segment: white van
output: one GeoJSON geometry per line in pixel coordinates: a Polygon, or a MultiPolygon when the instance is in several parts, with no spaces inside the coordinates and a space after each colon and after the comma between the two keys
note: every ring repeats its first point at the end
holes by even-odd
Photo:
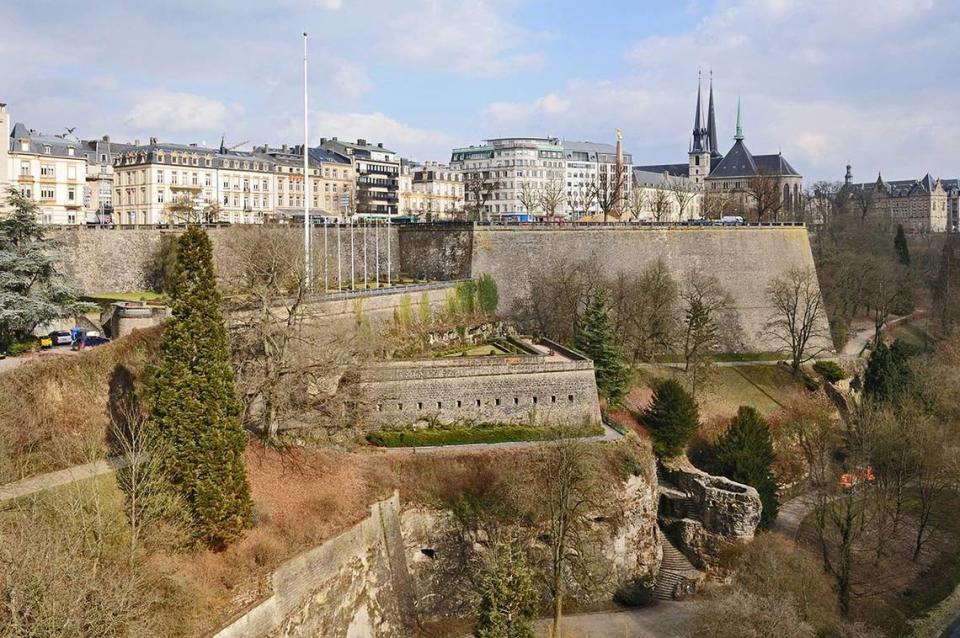
{"type": "Polygon", "coordinates": [[[744,218],[741,216],[723,216],[721,219],[721,225],[727,225],[740,226],[745,224],[744,218]]]}

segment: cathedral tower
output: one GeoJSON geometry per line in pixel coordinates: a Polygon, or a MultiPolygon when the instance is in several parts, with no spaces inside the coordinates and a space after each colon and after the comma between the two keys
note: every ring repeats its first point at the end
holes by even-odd
{"type": "Polygon", "coordinates": [[[698,88],[692,141],[689,153],[689,178],[699,185],[703,185],[703,181],[710,171],[710,158],[711,154],[710,135],[707,128],[702,125],[701,79],[698,72],[698,88]]]}

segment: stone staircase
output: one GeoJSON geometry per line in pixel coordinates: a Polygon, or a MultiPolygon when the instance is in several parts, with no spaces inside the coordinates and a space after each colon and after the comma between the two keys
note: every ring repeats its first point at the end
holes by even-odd
{"type": "Polygon", "coordinates": [[[663,557],[654,590],[655,598],[661,600],[675,600],[689,593],[693,593],[705,577],[704,572],[697,570],[690,562],[683,553],[678,550],[666,534],[661,534],[663,557]],[[684,590],[689,587],[689,591],[684,590]]]}

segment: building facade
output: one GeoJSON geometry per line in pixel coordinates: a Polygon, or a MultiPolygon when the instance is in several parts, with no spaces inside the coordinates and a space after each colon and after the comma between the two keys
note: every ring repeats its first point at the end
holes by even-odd
{"type": "Polygon", "coordinates": [[[479,210],[486,219],[500,219],[512,216],[536,216],[540,211],[537,194],[546,190],[563,192],[566,175],[563,147],[557,138],[502,138],[487,140],[482,145],[453,149],[451,157],[450,167],[462,175],[465,192],[465,207],[479,210]]]}
{"type": "Polygon", "coordinates": [[[616,145],[591,142],[567,141],[562,142],[565,164],[565,188],[563,208],[568,218],[575,219],[590,215],[601,213],[604,207],[601,199],[605,199],[614,204],[613,211],[619,213],[626,210],[632,187],[632,155],[623,151],[619,131],[616,145]]]}
{"type": "Polygon", "coordinates": [[[463,175],[449,166],[435,162],[428,162],[421,166],[413,166],[411,172],[411,189],[409,213],[424,221],[449,220],[462,215],[465,198],[463,175]]]}
{"type": "Polygon", "coordinates": [[[399,184],[401,164],[399,156],[394,152],[385,148],[382,143],[372,144],[364,139],[359,139],[354,143],[340,140],[335,138],[321,138],[320,148],[348,157],[353,163],[356,179],[355,209],[357,214],[368,216],[393,216],[399,213],[399,184]]]}
{"type": "Polygon", "coordinates": [[[670,178],[688,179],[694,188],[703,192],[703,216],[717,216],[723,214],[749,214],[762,206],[768,210],[776,208],[778,217],[794,217],[802,212],[802,177],[781,154],[754,155],[746,146],[739,103],[737,110],[736,132],[733,145],[725,155],[719,152],[712,82],[711,78],[707,116],[703,115],[700,86],[698,82],[694,124],[686,163],[637,166],[641,173],[660,174],[670,178]]]}
{"type": "Polygon", "coordinates": [[[40,221],[45,224],[62,225],[80,225],[85,223],[84,199],[86,188],[87,163],[80,141],[66,136],[44,135],[17,122],[8,133],[9,117],[5,105],[0,105],[0,133],[4,134],[4,153],[0,157],[4,167],[0,175],[0,186],[14,186],[38,205],[40,221]]]}
{"type": "Polygon", "coordinates": [[[954,228],[955,224],[952,220],[956,219],[955,202],[957,186],[956,180],[951,180],[945,185],[942,180],[932,178],[929,173],[919,180],[897,180],[885,181],[879,174],[876,181],[871,183],[853,184],[850,179],[849,166],[846,187],[858,190],[869,198],[876,213],[894,225],[902,225],[905,231],[915,233],[946,232],[954,228]]]}

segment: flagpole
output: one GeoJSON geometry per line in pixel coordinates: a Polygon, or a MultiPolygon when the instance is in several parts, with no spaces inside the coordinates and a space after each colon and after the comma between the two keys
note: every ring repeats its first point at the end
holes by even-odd
{"type": "Polygon", "coordinates": [[[310,186],[309,180],[308,129],[308,105],[307,82],[308,63],[307,48],[307,33],[303,32],[304,55],[303,62],[303,69],[304,85],[303,89],[304,105],[304,145],[303,149],[304,161],[304,247],[305,284],[308,291],[312,283],[312,265],[310,255],[310,215],[309,208],[310,186]]]}

